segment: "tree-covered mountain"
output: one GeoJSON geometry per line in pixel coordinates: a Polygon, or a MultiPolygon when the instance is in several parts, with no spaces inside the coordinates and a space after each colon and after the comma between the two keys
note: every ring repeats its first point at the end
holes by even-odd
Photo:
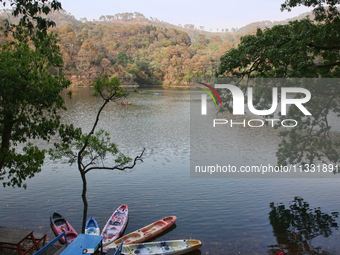
{"type": "Polygon", "coordinates": [[[166,28],[150,25],[135,24],[126,26],[121,24],[112,23],[108,25],[92,22],[87,22],[79,25],[68,24],[62,27],[53,28],[53,31],[59,35],[61,50],[63,54],[66,74],[71,76],[73,83],[86,83],[104,73],[113,74],[129,82],[133,81],[139,84],[165,84],[174,85],[186,83],[192,77],[213,77],[219,63],[220,56],[234,45],[223,41],[218,37],[198,43],[192,43],[187,33],[173,28],[166,28]]]}
{"type": "MultiPolygon", "coordinates": [[[[220,62],[220,57],[228,50],[237,46],[242,36],[255,33],[257,27],[270,26],[277,24],[269,21],[252,23],[240,29],[223,29],[219,32],[206,32],[203,27],[196,28],[193,24],[175,25],[151,17],[147,18],[142,14],[137,12],[131,13],[120,13],[113,15],[103,15],[97,20],[89,21],[85,18],[78,20],[73,16],[65,11],[50,13],[48,18],[56,22],[57,27],[51,29],[59,35],[59,45],[63,54],[64,64],[66,74],[73,84],[80,85],[88,85],[97,77],[104,73],[114,74],[127,83],[135,83],[149,85],[153,84],[180,85],[186,84],[193,77],[214,77],[220,62]]],[[[1,19],[8,18],[13,24],[20,19],[9,16],[11,11],[4,9],[0,15],[1,19]]]]}

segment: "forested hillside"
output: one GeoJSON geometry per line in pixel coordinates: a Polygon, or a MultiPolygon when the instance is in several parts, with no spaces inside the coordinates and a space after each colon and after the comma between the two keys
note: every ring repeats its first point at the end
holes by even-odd
{"type": "MultiPolygon", "coordinates": [[[[112,74],[120,77],[123,83],[146,85],[184,85],[193,77],[213,77],[220,63],[220,56],[237,45],[243,35],[255,33],[256,27],[265,25],[270,26],[272,22],[253,23],[243,28],[230,31],[226,29],[216,33],[204,31],[204,27],[197,28],[191,24],[177,26],[151,17],[148,19],[138,12],[101,16],[98,21],[87,21],[86,17],[79,21],[65,11],[52,13],[49,18],[55,21],[58,26],[51,30],[59,35],[60,41],[59,43],[64,61],[64,72],[74,85],[89,85],[97,77],[104,73],[112,74]]],[[[17,21],[9,15],[10,11],[3,10],[0,18],[10,18],[12,23],[17,21]]]]}
{"type": "Polygon", "coordinates": [[[221,55],[233,46],[230,42],[224,42],[218,37],[213,37],[208,41],[202,35],[202,43],[192,43],[187,33],[172,28],[168,29],[149,25],[136,24],[127,26],[120,24],[103,25],[91,22],[75,25],[69,24],[65,26],[54,28],[53,31],[59,35],[60,45],[64,60],[65,73],[71,77],[73,83],[88,83],[94,78],[104,73],[114,74],[130,83],[134,82],[140,84],[162,84],[175,85],[184,84],[192,77],[212,77],[217,69],[221,55]]]}

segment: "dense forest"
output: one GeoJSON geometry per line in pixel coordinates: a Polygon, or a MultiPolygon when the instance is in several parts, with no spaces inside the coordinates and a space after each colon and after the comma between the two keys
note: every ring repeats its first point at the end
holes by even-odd
{"type": "MultiPolygon", "coordinates": [[[[52,29],[59,35],[60,41],[60,45],[64,60],[65,74],[72,75],[72,81],[76,83],[75,79],[79,77],[91,79],[105,73],[113,74],[130,83],[134,81],[138,84],[159,84],[178,85],[187,82],[193,77],[213,77],[219,65],[219,60],[222,54],[234,46],[228,42],[224,42],[217,36],[207,39],[202,35],[199,42],[192,43],[187,33],[172,28],[168,29],[149,25],[144,25],[136,24],[127,26],[113,23],[110,26],[88,22],[77,26],[69,24],[65,26],[52,29]]],[[[82,78],[81,81],[85,82],[82,78]]]]}
{"type": "MultiPolygon", "coordinates": [[[[196,28],[193,24],[175,25],[153,18],[148,19],[138,12],[101,16],[98,21],[89,21],[85,18],[78,20],[69,13],[64,11],[51,13],[48,18],[55,21],[58,26],[51,30],[59,36],[59,43],[64,61],[64,74],[71,80],[73,85],[87,86],[92,83],[94,79],[104,73],[112,74],[119,77],[123,83],[145,85],[186,85],[191,78],[214,77],[220,63],[220,57],[227,51],[237,46],[242,36],[255,33],[257,27],[270,26],[277,24],[269,21],[252,23],[240,29],[224,29],[220,32],[216,33],[205,31],[203,26],[196,28]]],[[[0,18],[10,18],[12,23],[16,21],[9,15],[11,11],[3,9],[0,18]]]]}

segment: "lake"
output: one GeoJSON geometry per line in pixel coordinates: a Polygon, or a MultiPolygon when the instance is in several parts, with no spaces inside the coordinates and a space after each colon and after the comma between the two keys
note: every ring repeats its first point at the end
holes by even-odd
{"type": "MultiPolygon", "coordinates": [[[[323,232],[324,224],[319,225],[317,217],[307,217],[311,222],[304,224],[313,228],[314,236],[308,235],[312,230],[277,225],[275,220],[269,219],[270,203],[278,204],[283,203],[289,210],[289,204],[296,197],[302,198],[312,209],[320,207],[320,220],[340,210],[338,195],[340,180],[335,178],[190,178],[190,91],[185,89],[170,89],[151,87],[139,89],[144,93],[132,94],[128,99],[133,105],[122,106],[113,102],[106,106],[101,116],[98,127],[110,132],[112,139],[127,156],[134,158],[145,148],[143,163],[138,163],[134,169],[122,172],[97,170],[87,173],[89,210],[88,217],[94,216],[102,228],[115,209],[122,204],[127,204],[129,208],[129,222],[126,230],[126,234],[167,216],[175,215],[178,219],[175,226],[166,233],[154,240],[189,239],[200,239],[203,244],[201,249],[190,254],[273,254],[285,247],[287,251],[298,250],[307,245],[311,251],[325,251],[331,254],[340,254],[339,240],[340,232],[334,224],[323,232]],[[163,93],[158,97],[153,93],[163,93]]],[[[77,231],[81,230],[83,204],[81,198],[82,182],[76,165],[70,166],[65,159],[52,162],[47,158],[41,172],[27,182],[28,189],[12,188],[2,188],[0,195],[0,225],[19,228],[25,228],[48,233],[50,241],[53,237],[49,224],[49,217],[55,211],[61,213],[77,231]]],[[[232,149],[227,157],[248,161],[257,158],[274,160],[278,142],[277,131],[270,129],[265,129],[257,133],[249,129],[235,129],[227,139],[232,149]],[[236,142],[236,138],[241,139],[243,146],[241,151],[236,142]]],[[[84,131],[89,132],[102,101],[92,96],[93,90],[89,88],[73,89],[72,99],[65,98],[68,111],[62,113],[63,121],[83,128],[84,131]]],[[[297,220],[306,219],[306,212],[297,208],[294,212],[297,220]]],[[[42,142],[36,142],[41,146],[49,146],[42,142]]],[[[337,218],[334,223],[340,224],[337,218]]],[[[111,163],[109,158],[105,163],[111,163]]]]}

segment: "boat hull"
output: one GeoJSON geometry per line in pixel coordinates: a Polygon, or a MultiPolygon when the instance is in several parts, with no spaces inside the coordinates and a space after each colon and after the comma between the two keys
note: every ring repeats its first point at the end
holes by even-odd
{"type": "MultiPolygon", "coordinates": [[[[50,217],[51,225],[52,229],[54,232],[56,236],[58,236],[62,233],[65,232],[68,244],[69,243],[71,243],[78,235],[78,234],[68,221],[66,221],[62,215],[56,212],[54,212],[50,217]]],[[[61,244],[62,243],[65,243],[65,239],[64,237],[60,239],[61,244]]]]}
{"type": "Polygon", "coordinates": [[[144,242],[154,237],[163,232],[169,228],[176,222],[177,218],[176,216],[169,216],[144,227],[124,236],[116,240],[110,244],[104,246],[104,252],[106,252],[108,248],[111,248],[118,247],[122,240],[124,240],[123,246],[129,244],[135,244],[144,242]]]}
{"type": "Polygon", "coordinates": [[[143,255],[159,255],[163,254],[170,255],[178,255],[185,254],[189,252],[197,249],[201,247],[202,243],[198,240],[186,239],[188,240],[176,240],[157,242],[143,243],[139,244],[125,245],[122,246],[122,253],[126,255],[136,255],[134,254],[143,255]]]}
{"type": "Polygon", "coordinates": [[[103,244],[104,246],[110,244],[121,236],[127,225],[128,219],[128,206],[126,205],[121,205],[111,216],[104,227],[102,231],[101,235],[104,236],[103,240],[103,244]]]}
{"type": "Polygon", "coordinates": [[[85,229],[85,234],[94,235],[100,235],[100,229],[98,224],[96,220],[92,217],[86,222],[85,229]]]}

